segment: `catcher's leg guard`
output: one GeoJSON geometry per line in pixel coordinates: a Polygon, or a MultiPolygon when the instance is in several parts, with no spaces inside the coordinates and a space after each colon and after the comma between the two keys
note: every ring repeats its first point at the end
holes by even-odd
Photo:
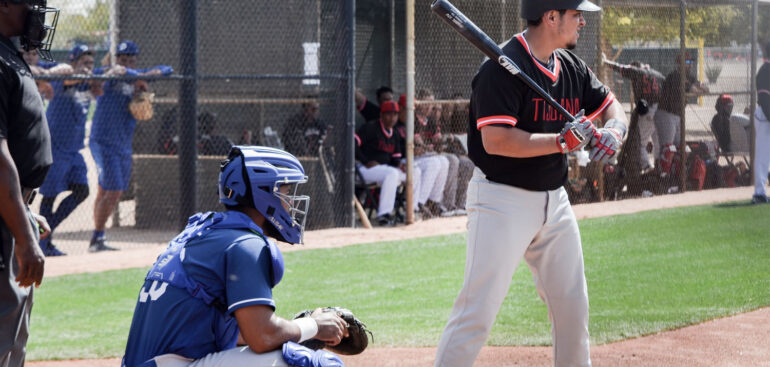
{"type": "Polygon", "coordinates": [[[282,351],[283,353],[283,357],[287,364],[294,367],[344,367],[344,364],[338,356],[327,351],[321,350],[314,351],[311,349],[290,341],[283,345],[282,351]]]}

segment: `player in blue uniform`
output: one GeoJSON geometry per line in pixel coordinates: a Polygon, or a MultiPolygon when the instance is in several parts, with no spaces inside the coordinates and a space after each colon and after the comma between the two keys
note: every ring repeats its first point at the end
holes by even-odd
{"type": "MultiPolygon", "coordinates": [[[[98,170],[98,181],[99,185],[94,206],[94,231],[88,251],[95,252],[116,249],[105,244],[105,226],[107,220],[116,207],[123,192],[128,186],[131,170],[132,139],[136,121],[129,111],[128,106],[134,94],[149,90],[146,81],[116,80],[104,83],[104,94],[98,98],[91,131],[89,145],[98,170]]],[[[147,69],[136,69],[137,56],[139,52],[137,45],[131,41],[122,41],[117,48],[116,63],[107,70],[97,69],[96,73],[108,72],[120,75],[140,76],[167,75],[173,72],[172,67],[162,65],[147,69]]]]}
{"type": "Polygon", "coordinates": [[[148,273],[140,290],[122,363],[123,367],[212,366],[342,366],[342,362],[333,354],[322,350],[316,352],[294,343],[313,338],[335,345],[347,334],[346,323],[334,313],[316,311],[309,317],[288,321],[275,315],[272,290],[282,278],[284,266],[282,255],[275,244],[264,236],[270,236],[292,244],[301,243],[309,197],[296,195],[297,186],[307,181],[303,167],[293,155],[278,149],[250,146],[235,146],[223,163],[219,179],[219,198],[228,211],[199,213],[191,217],[185,230],[173,239],[148,273]]]}
{"type": "MultiPolygon", "coordinates": [[[[48,106],[46,114],[52,141],[52,153],[54,162],[40,190],[42,197],[40,212],[48,221],[52,231],[84,201],[89,193],[86,164],[79,150],[84,149],[85,128],[87,113],[93,98],[101,94],[101,83],[83,81],[57,80],[50,83],[55,94],[48,106]],[[54,213],[53,209],[57,195],[65,191],[71,191],[70,195],[63,199],[54,213]]],[[[94,67],[94,53],[85,43],[73,46],[68,56],[70,66],[69,73],[81,75],[90,75],[94,67]]],[[[60,256],[65,254],[53,245],[50,236],[39,243],[46,256],[60,256]]]]}

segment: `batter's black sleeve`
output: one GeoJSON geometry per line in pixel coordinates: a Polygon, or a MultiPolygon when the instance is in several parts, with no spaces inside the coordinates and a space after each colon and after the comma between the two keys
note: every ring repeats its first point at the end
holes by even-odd
{"type": "Polygon", "coordinates": [[[474,81],[471,102],[476,115],[471,117],[475,120],[476,128],[480,129],[488,125],[511,127],[515,127],[518,122],[521,107],[524,98],[522,92],[528,88],[524,83],[514,77],[505,69],[494,63],[487,61],[482,67],[474,81]]]}

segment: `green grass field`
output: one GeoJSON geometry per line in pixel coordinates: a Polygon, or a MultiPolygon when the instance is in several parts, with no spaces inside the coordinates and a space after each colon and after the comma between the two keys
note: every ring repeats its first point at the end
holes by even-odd
{"type": "MultiPolygon", "coordinates": [[[[728,205],[661,210],[581,221],[590,303],[590,331],[594,345],[675,328],[770,305],[770,206],[728,205]]],[[[341,305],[351,308],[374,332],[374,346],[432,346],[436,344],[462,282],[465,254],[464,234],[405,241],[286,253],[287,270],[284,279],[274,291],[279,314],[287,318],[304,308],[328,305],[341,305]]],[[[48,278],[36,293],[28,351],[30,359],[98,358],[122,355],[134,305],[146,268],[48,278]]],[[[527,266],[519,266],[488,343],[494,345],[541,345],[550,343],[550,328],[545,307],[538,298],[527,266]]]]}

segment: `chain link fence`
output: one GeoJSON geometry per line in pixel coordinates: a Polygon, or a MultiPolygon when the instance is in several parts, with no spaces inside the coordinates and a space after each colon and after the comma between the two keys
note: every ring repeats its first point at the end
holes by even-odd
{"type": "MultiPolygon", "coordinates": [[[[376,90],[385,85],[393,89],[393,99],[407,93],[407,0],[289,0],[280,2],[203,0],[49,0],[50,4],[63,9],[54,44],[56,62],[67,64],[74,45],[87,44],[92,52],[96,69],[107,66],[110,51],[121,53],[121,41],[130,40],[137,46],[134,70],[160,75],[137,75],[101,70],[102,76],[58,75],[56,65],[41,63],[39,79],[53,125],[76,124],[85,109],[85,121],[69,147],[55,146],[64,139],[53,134],[55,149],[79,152],[85,160],[85,170],[66,169],[34,209],[47,210],[57,225],[52,242],[68,253],[85,252],[95,227],[106,218],[107,238],[124,247],[139,243],[167,241],[192,211],[218,210],[216,183],[220,162],[231,144],[257,144],[284,148],[300,157],[311,179],[305,187],[312,199],[307,229],[353,226],[357,223],[351,204],[354,192],[353,131],[366,121],[356,110],[355,87],[366,100],[377,101],[376,90]],[[154,94],[154,116],[141,122],[126,118],[126,104],[135,90],[146,88],[154,94]],[[80,108],[75,116],[62,115],[55,98],[64,98],[80,108]],[[96,170],[94,142],[101,141],[103,165],[112,169],[96,170]],[[122,95],[123,105],[107,101],[101,92],[122,95]],[[114,191],[122,192],[115,210],[109,205],[114,191]]],[[[753,0],[642,1],[600,0],[604,12],[584,14],[586,21],[575,52],[610,86],[632,122],[628,141],[616,160],[604,166],[588,162],[584,153],[570,155],[569,192],[574,203],[663,195],[685,191],[748,185],[751,179],[753,77],[759,52],[752,49],[753,0]],[[669,76],[680,67],[692,75],[685,98],[669,76]],[[732,101],[732,112],[721,109],[732,101]],[[638,65],[638,77],[629,65],[638,65]]],[[[455,156],[458,173],[448,179],[457,189],[445,191],[440,206],[462,214],[463,182],[468,180],[465,141],[470,82],[484,56],[431,13],[429,0],[415,0],[415,109],[443,133],[435,148],[441,153],[455,156]]],[[[517,0],[457,0],[453,3],[497,42],[504,43],[524,29],[517,0]]],[[[759,41],[768,40],[769,9],[759,5],[759,41]]]]}
{"type": "Polygon", "coordinates": [[[40,63],[41,92],[50,85],[53,93],[45,94],[54,148],[54,163],[66,171],[49,176],[51,186],[35,204],[56,226],[51,243],[64,253],[84,253],[95,229],[105,225],[106,239],[121,249],[135,242],[167,242],[194,211],[219,210],[217,183],[220,164],[234,144],[277,146],[298,156],[310,180],[300,188],[312,197],[306,229],[353,225],[351,169],[353,107],[352,102],[353,2],[320,0],[259,1],[179,0],[50,0],[49,4],[62,10],[54,46],[55,63],[40,63]],[[154,95],[152,118],[137,121],[130,114],[127,106],[133,95],[145,89],[154,95]],[[93,55],[95,70],[84,69],[74,47],[83,43],[93,55]],[[86,166],[67,162],[79,154],[83,157],[86,166]],[[108,60],[112,43],[117,56],[111,68],[108,60]]]}
{"type": "MultiPolygon", "coordinates": [[[[752,1],[646,1],[604,0],[595,2],[603,7],[602,13],[583,13],[587,24],[581,31],[576,52],[621,101],[631,122],[628,139],[621,153],[608,165],[589,162],[587,151],[569,155],[570,171],[567,187],[573,203],[655,196],[694,190],[751,185],[752,117],[752,80],[756,72],[752,67],[752,1]],[[677,98],[682,94],[677,77],[682,66],[687,69],[685,99],[677,98]]],[[[467,126],[467,105],[471,90],[470,82],[484,58],[482,54],[433,14],[427,4],[417,1],[415,26],[416,90],[431,90],[436,101],[416,101],[430,108],[444,111],[436,114],[444,131],[463,141],[467,126]]],[[[519,1],[500,0],[483,2],[458,0],[452,3],[497,42],[502,44],[524,29],[526,23],[518,18],[519,1]]],[[[759,25],[766,24],[770,15],[769,8],[759,6],[759,25]]]]}

